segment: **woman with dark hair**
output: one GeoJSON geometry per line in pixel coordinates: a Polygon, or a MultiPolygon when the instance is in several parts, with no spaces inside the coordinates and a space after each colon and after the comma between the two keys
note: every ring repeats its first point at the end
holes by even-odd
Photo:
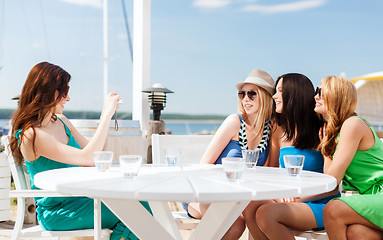
{"type": "MultiPolygon", "coordinates": [[[[277,126],[272,136],[272,147],[279,149],[279,163],[281,167],[284,167],[283,155],[301,155],[305,156],[303,169],[323,173],[323,159],[322,155],[319,151],[315,150],[320,143],[319,134],[319,130],[322,126],[323,122],[314,111],[315,102],[313,99],[315,93],[313,85],[309,78],[301,74],[295,73],[289,73],[279,77],[276,82],[275,93],[273,97],[274,101],[274,111],[273,113],[277,126]]],[[[288,229],[306,230],[323,227],[323,208],[328,201],[336,196],[331,195],[337,194],[337,190],[329,193],[306,197],[259,201],[254,201],[250,203],[243,213],[247,225],[254,239],[295,239],[288,229]]]]}
{"type": "Polygon", "coordinates": [[[372,127],[366,120],[355,113],[357,102],[357,92],[353,83],[345,78],[334,76],[328,76],[323,78],[315,96],[316,103],[315,111],[323,116],[326,122],[323,132],[323,140],[319,147],[325,159],[325,167],[324,172],[335,177],[338,184],[342,181],[343,190],[355,191],[360,194],[342,197],[328,203],[324,209],[324,220],[326,230],[330,239],[383,239],[383,144],[372,127]]]}
{"type": "MultiPolygon", "coordinates": [[[[119,95],[115,93],[109,94],[105,101],[99,124],[93,138],[89,141],[80,134],[63,114],[64,104],[70,100],[68,93],[69,89],[70,74],[60,67],[46,62],[41,62],[33,67],[26,80],[20,96],[18,107],[12,118],[12,134],[10,142],[11,151],[18,165],[25,163],[29,174],[32,189],[38,189],[34,184],[34,177],[37,173],[53,169],[80,166],[94,166],[92,155],[94,151],[102,150],[108,135],[110,121],[114,113],[118,108],[119,95]]],[[[41,197],[35,198],[37,218],[41,226],[47,230],[71,230],[93,228],[93,200],[85,197],[41,197]]],[[[102,205],[102,227],[113,229],[111,239],[138,239],[106,206],[102,205]]],[[[148,203],[142,202],[144,206],[149,209],[148,203]]]]}

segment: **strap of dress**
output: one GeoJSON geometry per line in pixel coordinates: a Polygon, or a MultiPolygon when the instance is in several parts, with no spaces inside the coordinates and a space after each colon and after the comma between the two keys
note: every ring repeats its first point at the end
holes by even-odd
{"type": "MultiPolygon", "coordinates": [[[[271,123],[270,119],[268,119],[265,121],[265,125],[263,131],[263,135],[260,143],[257,147],[256,149],[261,153],[267,148],[269,141],[271,127],[271,123]]],[[[246,150],[248,149],[246,133],[245,128],[245,121],[240,114],[240,121],[241,123],[239,133],[239,142],[241,149],[246,150]]]]}
{"type": "Polygon", "coordinates": [[[241,149],[246,150],[248,149],[247,142],[247,140],[245,128],[245,121],[241,115],[239,113],[238,115],[240,119],[240,123],[239,138],[239,142],[241,149]]]}
{"type": "Polygon", "coordinates": [[[267,147],[269,142],[269,141],[271,126],[271,121],[272,120],[268,119],[265,121],[265,125],[263,131],[263,135],[260,143],[257,147],[257,148],[261,154],[267,147]]]}
{"type": "Polygon", "coordinates": [[[18,141],[18,142],[17,146],[20,147],[20,139],[21,137],[20,136],[22,132],[22,129],[18,129],[15,133],[15,137],[18,141]]]}
{"type": "Polygon", "coordinates": [[[71,131],[70,130],[64,122],[56,115],[57,119],[59,119],[63,124],[65,128],[66,133],[69,137],[71,135],[71,131]]]}
{"type": "Polygon", "coordinates": [[[353,116],[351,117],[355,117],[359,118],[365,122],[369,127],[373,133],[375,139],[379,140],[380,139],[377,135],[374,129],[371,125],[367,120],[360,116],[353,116]]]}

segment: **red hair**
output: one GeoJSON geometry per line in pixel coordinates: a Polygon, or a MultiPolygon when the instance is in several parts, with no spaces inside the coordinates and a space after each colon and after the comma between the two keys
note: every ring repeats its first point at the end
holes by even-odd
{"type": "MultiPolygon", "coordinates": [[[[70,74],[60,67],[56,65],[46,62],[41,62],[34,66],[29,73],[22,90],[19,100],[18,107],[12,117],[12,133],[10,143],[10,148],[17,164],[22,164],[23,158],[20,148],[25,131],[32,127],[34,133],[35,132],[35,128],[40,126],[44,118],[59,102],[63,97],[67,96],[69,89],[70,74]],[[19,139],[15,138],[16,131],[20,129],[19,139]]],[[[35,133],[33,134],[32,144],[34,153],[35,151],[35,133]]],[[[53,114],[52,119],[57,120],[56,116],[53,114]]]]}

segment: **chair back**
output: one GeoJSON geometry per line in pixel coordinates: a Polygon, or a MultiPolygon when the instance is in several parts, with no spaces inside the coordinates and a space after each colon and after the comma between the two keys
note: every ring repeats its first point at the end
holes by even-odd
{"type": "Polygon", "coordinates": [[[164,148],[169,147],[177,147],[181,148],[181,152],[180,161],[181,164],[188,164],[192,163],[196,164],[199,163],[214,135],[166,135],[152,134],[152,152],[153,164],[166,164],[166,160],[164,154],[164,148]]]}
{"type": "Polygon", "coordinates": [[[9,136],[2,136],[1,141],[5,147],[5,154],[6,152],[8,162],[14,182],[16,190],[30,190],[29,177],[27,178],[28,175],[25,164],[22,164],[18,166],[16,165],[15,160],[9,148],[9,136]]]}

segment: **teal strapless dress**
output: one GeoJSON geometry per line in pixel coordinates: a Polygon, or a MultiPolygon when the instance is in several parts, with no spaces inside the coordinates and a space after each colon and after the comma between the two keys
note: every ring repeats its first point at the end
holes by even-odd
{"type": "MultiPolygon", "coordinates": [[[[57,230],[55,231],[66,230],[91,229],[94,225],[94,203],[93,199],[82,197],[42,197],[38,198],[35,198],[38,223],[46,230],[57,230]]],[[[112,230],[111,239],[116,240],[122,237],[126,239],[139,239],[103,204],[102,203],[101,211],[102,221],[102,228],[108,228],[112,230]]],[[[33,162],[25,161],[31,183],[31,189],[38,189],[34,184],[34,177],[36,173],[54,169],[72,167],[76,167],[78,166],[58,162],[41,156],[34,161],[33,162]]],[[[70,139],[66,145],[81,149],[79,145],[71,134],[70,130],[60,118],[57,118],[64,124],[66,133],[70,139]]],[[[150,213],[151,211],[148,202],[140,202],[150,213]]],[[[15,135],[18,139],[20,131],[15,135]]]]}

